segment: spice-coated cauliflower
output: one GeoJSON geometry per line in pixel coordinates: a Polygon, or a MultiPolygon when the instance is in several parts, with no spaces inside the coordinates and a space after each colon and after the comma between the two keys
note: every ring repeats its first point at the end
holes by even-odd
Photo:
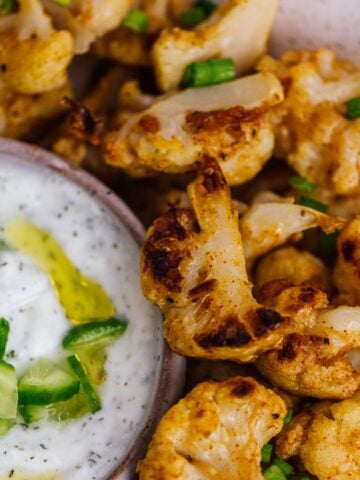
{"type": "Polygon", "coordinates": [[[39,0],[19,0],[19,10],[12,13],[0,15],[0,80],[11,89],[17,92],[28,94],[34,94],[46,92],[64,85],[67,77],[66,70],[73,56],[73,39],[69,32],[62,30],[55,30],[49,17],[44,10],[39,0]]]}
{"type": "Polygon", "coordinates": [[[146,457],[138,464],[139,480],[260,480],[264,479],[260,465],[262,447],[281,430],[287,409],[282,399],[272,391],[262,386],[250,377],[234,377],[221,383],[205,382],[197,385],[185,398],[181,400],[167,412],[159,424],[151,442],[146,457]]]}
{"type": "Polygon", "coordinates": [[[290,424],[285,427],[276,440],[276,451],[279,456],[287,458],[295,455],[299,456],[308,472],[314,475],[320,480],[356,480],[360,478],[360,392],[350,398],[337,403],[322,402],[305,409],[293,418],[290,424]]]}
{"type": "Polygon", "coordinates": [[[162,96],[143,112],[132,116],[116,129],[106,134],[103,141],[103,149],[106,163],[122,168],[132,176],[146,176],[156,172],[179,173],[193,171],[204,154],[210,155],[218,160],[228,182],[232,185],[242,183],[255,176],[272,153],[274,144],[274,136],[268,120],[268,108],[282,100],[282,89],[280,84],[272,74],[258,74],[236,80],[225,84],[182,91],[169,96],[162,96]]]}
{"type": "MultiPolygon", "coordinates": [[[[256,365],[262,374],[278,387],[297,395],[310,396],[318,398],[344,399],[349,397],[360,388],[360,374],[358,362],[358,354],[360,347],[360,307],[340,307],[320,311],[312,324],[307,323],[302,334],[295,332],[286,336],[282,348],[264,353],[257,361],[256,365]]],[[[282,315],[286,315],[286,310],[280,309],[277,304],[277,309],[282,315]]],[[[269,304],[273,307],[273,301],[269,304]]]]}
{"type": "MultiPolygon", "coordinates": [[[[237,216],[234,211],[228,187],[217,163],[208,157],[203,164],[199,178],[188,187],[188,193],[194,210],[187,208],[174,208],[158,219],[149,230],[142,254],[142,285],[145,295],[160,307],[165,315],[164,334],[173,349],[183,355],[216,359],[229,359],[241,362],[253,361],[263,352],[275,348],[280,348],[286,333],[303,328],[305,324],[312,322],[318,308],[325,308],[328,300],[323,292],[310,287],[294,287],[291,291],[291,303],[283,316],[276,308],[265,308],[256,302],[252,295],[252,286],[247,277],[244,254],[237,216]]],[[[302,207],[307,217],[308,209],[302,207]]]]}
{"type": "Polygon", "coordinates": [[[278,4],[278,0],[225,0],[212,14],[207,20],[192,30],[183,30],[177,27],[163,31],[153,47],[152,54],[155,72],[159,88],[164,91],[174,90],[178,87],[182,79],[186,66],[193,62],[219,57],[230,57],[234,60],[238,74],[247,73],[265,50],[267,41],[278,4]]]}
{"type": "Polygon", "coordinates": [[[276,144],[275,153],[278,157],[285,158],[296,172],[337,194],[350,194],[360,189],[360,170],[359,166],[360,146],[360,119],[350,120],[346,118],[346,102],[355,97],[360,96],[360,72],[354,65],[337,59],[334,53],[328,50],[320,50],[312,52],[302,51],[288,52],[279,61],[265,56],[258,65],[257,69],[262,72],[270,72],[276,75],[283,84],[285,92],[285,101],[273,109],[273,120],[276,136],[276,144]]]}
{"type": "Polygon", "coordinates": [[[340,228],[344,225],[344,221],[340,218],[330,216],[322,213],[316,210],[292,203],[293,200],[289,201],[283,201],[280,196],[269,201],[259,202],[254,203],[245,213],[240,219],[239,223],[240,231],[242,236],[245,256],[248,267],[251,267],[255,260],[276,247],[286,243],[291,237],[304,231],[316,227],[320,227],[325,233],[330,233],[340,228]]]}
{"type": "Polygon", "coordinates": [[[45,122],[59,114],[63,111],[64,107],[61,102],[64,96],[71,96],[71,89],[68,83],[61,87],[52,91],[37,95],[28,95],[15,92],[2,84],[0,80],[0,135],[12,138],[28,138],[29,134],[34,138],[34,133],[43,126],[45,122]]]}
{"type": "Polygon", "coordinates": [[[277,280],[286,280],[295,285],[300,285],[304,282],[321,285],[329,289],[329,272],[323,262],[311,253],[304,250],[300,250],[292,246],[283,246],[271,252],[260,260],[256,268],[255,281],[256,288],[259,289],[270,282],[277,280]]]}
{"type": "Polygon", "coordinates": [[[132,5],[132,0],[72,0],[69,5],[63,6],[58,2],[51,0],[41,0],[47,10],[51,15],[56,26],[62,29],[69,30],[74,38],[75,46],[74,44],[75,53],[83,53],[87,51],[92,43],[99,37],[112,30],[118,26],[132,5]]]}

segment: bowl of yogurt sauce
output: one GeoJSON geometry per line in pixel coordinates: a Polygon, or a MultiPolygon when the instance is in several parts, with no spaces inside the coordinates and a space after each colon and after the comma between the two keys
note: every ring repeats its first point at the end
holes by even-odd
{"type": "Polygon", "coordinates": [[[25,422],[20,413],[7,433],[0,437],[0,479],[31,480],[82,480],[129,479],[133,477],[136,463],[143,452],[156,421],[179,395],[184,378],[184,361],[169,350],[162,337],[160,313],[142,296],[139,284],[139,249],[144,233],[142,226],[122,201],[103,184],[87,173],[70,165],[40,148],[0,138],[0,318],[6,319],[9,329],[3,361],[12,366],[19,380],[41,358],[60,366],[71,353],[62,346],[63,338],[78,324],[84,324],[89,319],[119,316],[126,322],[126,330],[107,346],[104,358],[104,376],[94,389],[102,407],[94,413],[88,412],[61,422],[53,419],[25,422]]]}

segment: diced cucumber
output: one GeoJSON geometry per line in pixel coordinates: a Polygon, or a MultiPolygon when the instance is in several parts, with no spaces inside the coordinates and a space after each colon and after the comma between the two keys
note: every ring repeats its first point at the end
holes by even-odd
{"type": "Polygon", "coordinates": [[[18,394],[17,379],[15,369],[13,366],[2,360],[0,360],[0,419],[15,420],[17,412],[18,394]]]}
{"type": "Polygon", "coordinates": [[[92,322],[77,326],[71,329],[64,338],[62,344],[65,349],[69,349],[71,350],[89,346],[100,343],[103,344],[107,344],[119,337],[125,332],[128,324],[126,319],[113,317],[105,321],[100,321],[92,322]]]}
{"type": "Polygon", "coordinates": [[[0,419],[0,438],[4,437],[8,432],[15,424],[15,422],[14,420],[4,419],[0,419]]]}
{"type": "Polygon", "coordinates": [[[33,364],[27,372],[23,375],[18,384],[19,392],[19,400],[22,405],[32,404],[33,405],[46,405],[57,402],[67,400],[75,394],[79,392],[80,384],[79,380],[70,374],[66,372],[51,362],[44,359],[40,359],[33,364]]]}
{"type": "Polygon", "coordinates": [[[90,412],[87,400],[83,392],[74,395],[68,400],[47,405],[20,405],[20,411],[26,424],[37,423],[42,423],[46,421],[64,421],[81,417],[90,412]]]}
{"type": "Polygon", "coordinates": [[[82,387],[90,408],[91,412],[94,413],[101,409],[101,403],[99,398],[96,392],[92,386],[86,373],[81,363],[75,354],[67,358],[67,360],[70,366],[79,379],[82,387]]]}
{"type": "Polygon", "coordinates": [[[106,377],[105,364],[107,359],[105,348],[101,347],[94,346],[89,348],[84,348],[75,350],[76,354],[86,373],[88,377],[90,382],[93,386],[97,386],[101,384],[105,381],[106,377]]]}
{"type": "Polygon", "coordinates": [[[2,318],[0,318],[0,359],[2,358],[5,352],[8,338],[9,330],[9,323],[6,319],[2,318]]]}

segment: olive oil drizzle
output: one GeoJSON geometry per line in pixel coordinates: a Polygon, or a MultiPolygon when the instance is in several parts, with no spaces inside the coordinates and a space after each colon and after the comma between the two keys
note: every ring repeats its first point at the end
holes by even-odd
{"type": "Polygon", "coordinates": [[[12,246],[30,257],[38,267],[46,273],[50,279],[60,303],[68,319],[74,324],[79,324],[97,320],[105,320],[114,315],[115,311],[113,303],[101,285],[92,279],[83,275],[69,259],[57,241],[47,232],[25,219],[12,219],[5,227],[5,236],[7,241],[12,246]]]}

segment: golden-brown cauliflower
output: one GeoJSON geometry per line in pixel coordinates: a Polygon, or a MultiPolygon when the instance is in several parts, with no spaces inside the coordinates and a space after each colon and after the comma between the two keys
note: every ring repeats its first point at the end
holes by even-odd
{"type": "Polygon", "coordinates": [[[337,403],[323,402],[308,408],[296,415],[292,421],[280,434],[276,440],[276,451],[279,456],[286,458],[295,455],[299,456],[308,472],[314,475],[320,480],[358,480],[360,476],[360,393],[356,393],[352,398],[337,403]]]}
{"type": "Polygon", "coordinates": [[[49,17],[45,12],[39,0],[19,0],[19,11],[1,16],[0,21],[0,80],[14,91],[27,94],[34,94],[46,92],[60,87],[65,84],[67,76],[66,71],[73,55],[73,40],[69,32],[54,30],[49,17]]]}
{"type": "MultiPolygon", "coordinates": [[[[354,307],[337,307],[321,311],[316,317],[312,325],[308,323],[305,327],[303,333],[294,333],[287,336],[281,349],[264,353],[257,361],[257,366],[262,374],[268,378],[273,384],[296,395],[311,396],[318,398],[344,399],[350,396],[360,388],[360,370],[357,364],[360,347],[360,308],[354,307]]],[[[283,316],[287,312],[277,307],[277,309],[283,316]]]]}
{"type": "Polygon", "coordinates": [[[188,193],[194,209],[173,209],[158,219],[150,229],[142,253],[142,285],[145,295],[160,307],[165,315],[164,334],[172,348],[177,352],[186,356],[234,360],[240,362],[254,361],[260,353],[275,348],[280,348],[285,334],[297,328],[301,330],[306,323],[312,323],[317,308],[324,308],[327,303],[326,294],[309,287],[294,287],[291,294],[291,300],[284,316],[275,309],[265,308],[257,303],[252,295],[252,286],[247,276],[241,237],[237,216],[234,212],[228,187],[217,163],[212,158],[205,158],[199,178],[188,187],[188,193]]]}
{"type": "Polygon", "coordinates": [[[337,249],[338,255],[336,265],[333,274],[333,281],[339,292],[338,303],[356,306],[360,306],[360,217],[357,217],[348,224],[341,232],[337,241],[337,249]]]}
{"type": "Polygon", "coordinates": [[[55,117],[63,111],[64,107],[61,102],[64,96],[71,96],[71,89],[68,83],[57,89],[42,94],[32,95],[28,95],[15,92],[3,85],[0,80],[0,135],[12,138],[34,139],[38,133],[41,133],[46,122],[55,117]]]}
{"type": "Polygon", "coordinates": [[[234,377],[221,383],[211,382],[201,383],[190,393],[167,412],[161,421],[150,444],[146,457],[138,465],[140,480],[264,480],[260,467],[261,451],[262,446],[281,430],[286,412],[286,407],[281,398],[272,391],[262,386],[250,377],[234,377]]]}
{"type": "Polygon", "coordinates": [[[275,280],[286,280],[295,285],[299,285],[305,282],[322,285],[328,290],[330,285],[329,278],[330,273],[323,262],[311,253],[304,250],[300,250],[292,246],[285,246],[279,248],[262,258],[256,267],[255,280],[256,289],[259,289],[266,284],[275,280]]]}
{"type": "Polygon", "coordinates": [[[182,12],[193,8],[193,0],[145,0],[136,2],[133,7],[142,9],[146,14],[148,22],[146,32],[140,35],[128,28],[121,25],[97,40],[94,46],[93,50],[97,55],[113,59],[127,65],[133,65],[148,66],[152,64],[151,61],[150,51],[153,44],[159,31],[164,28],[173,26],[176,21],[182,12]]]}
{"type": "Polygon", "coordinates": [[[311,228],[320,227],[325,233],[330,233],[343,226],[344,222],[341,218],[333,217],[324,214],[316,210],[292,203],[293,200],[287,201],[281,198],[272,195],[268,201],[256,202],[249,208],[241,218],[239,224],[242,237],[247,265],[249,268],[258,257],[283,244],[293,236],[311,228]]]}
{"type": "Polygon", "coordinates": [[[51,0],[41,0],[47,10],[51,15],[57,27],[63,29],[69,30],[74,38],[75,46],[75,53],[83,53],[87,51],[92,42],[106,33],[112,30],[118,26],[132,5],[132,0],[72,0],[70,5],[63,6],[58,2],[51,0]]]}
{"type": "Polygon", "coordinates": [[[244,73],[250,70],[259,57],[265,50],[266,44],[278,4],[278,0],[225,0],[213,13],[207,20],[191,31],[178,28],[164,30],[154,45],[152,55],[159,88],[164,91],[174,90],[178,87],[182,79],[186,66],[190,63],[216,57],[231,57],[235,62],[238,74],[244,73]]]}
{"type": "Polygon", "coordinates": [[[156,172],[179,173],[193,171],[204,154],[210,155],[218,160],[228,182],[232,185],[242,183],[255,176],[272,153],[274,144],[273,132],[268,119],[268,108],[282,100],[282,89],[280,84],[272,74],[258,74],[233,81],[225,84],[182,91],[169,96],[162,96],[143,112],[132,116],[120,127],[104,136],[103,147],[106,162],[122,168],[132,176],[145,176],[156,172]]]}
{"type": "Polygon", "coordinates": [[[314,52],[300,51],[286,53],[279,61],[265,56],[258,65],[258,71],[275,73],[285,88],[285,101],[275,108],[273,118],[276,135],[276,155],[287,160],[292,167],[301,175],[329,189],[336,194],[349,194],[360,189],[360,170],[359,166],[360,146],[360,119],[348,120],[345,115],[345,103],[352,98],[360,95],[360,72],[354,65],[337,59],[334,53],[328,50],[319,50],[314,52]]]}

